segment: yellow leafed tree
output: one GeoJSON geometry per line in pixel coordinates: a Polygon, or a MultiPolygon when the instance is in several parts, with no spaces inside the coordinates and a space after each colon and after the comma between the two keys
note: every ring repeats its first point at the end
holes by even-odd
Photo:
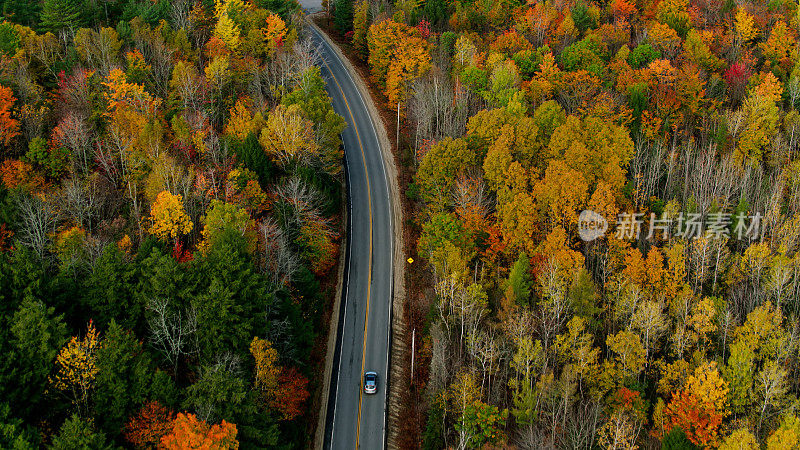
{"type": "Polygon", "coordinates": [[[285,107],[281,104],[268,115],[265,126],[261,133],[259,141],[269,156],[282,167],[288,167],[304,158],[318,153],[319,147],[313,137],[313,124],[302,117],[296,105],[285,107]]]}
{"type": "Polygon", "coordinates": [[[386,92],[390,106],[400,103],[404,104],[410,91],[412,82],[427,72],[431,68],[430,54],[427,48],[427,41],[413,35],[404,38],[394,52],[394,57],[390,65],[386,82],[386,92]]]}
{"type": "Polygon", "coordinates": [[[240,0],[217,0],[215,3],[215,17],[218,19],[214,29],[214,34],[226,44],[233,52],[239,48],[241,31],[239,27],[234,21],[232,17],[246,8],[246,4],[240,0]]]}
{"type": "Polygon", "coordinates": [[[68,395],[81,412],[85,411],[88,406],[89,393],[93,387],[98,370],[96,363],[96,352],[100,344],[100,337],[92,321],[90,320],[86,336],[82,340],[75,337],[60,351],[55,361],[56,371],[50,380],[51,386],[56,390],[68,395]]]}
{"type": "Polygon", "coordinates": [[[255,359],[254,376],[254,380],[255,388],[263,394],[264,400],[268,401],[273,397],[278,386],[278,379],[281,368],[277,363],[278,359],[278,353],[272,346],[270,341],[254,337],[250,345],[250,352],[255,359]]]}
{"type": "Polygon", "coordinates": [[[420,36],[418,30],[392,20],[385,20],[376,24],[371,25],[367,33],[367,41],[369,49],[369,63],[373,80],[377,83],[380,88],[385,90],[390,106],[405,101],[408,90],[415,79],[427,72],[430,67],[430,54],[428,50],[428,42],[420,36]]]}
{"type": "Polygon", "coordinates": [[[761,83],[753,88],[744,102],[743,111],[746,116],[746,123],[740,136],[738,145],[735,149],[734,156],[740,164],[748,163],[757,164],[763,160],[778,126],[780,111],[777,101],[781,99],[782,85],[772,73],[767,73],[761,83]]]}
{"type": "Polygon", "coordinates": [[[735,18],[735,29],[737,37],[740,39],[742,43],[746,43],[754,39],[758,36],[759,32],[754,20],[753,16],[743,9],[740,8],[737,12],[735,18]]]}
{"type": "Polygon", "coordinates": [[[144,86],[134,83],[128,82],[127,78],[124,72],[119,69],[113,69],[106,78],[104,85],[109,89],[106,95],[108,102],[108,109],[111,114],[116,110],[122,107],[129,107],[143,116],[148,116],[156,111],[155,110],[161,103],[160,99],[156,99],[144,90],[144,86]]]}
{"type": "Polygon", "coordinates": [[[760,448],[757,440],[753,434],[746,428],[741,428],[736,430],[723,441],[719,448],[721,450],[756,450],[760,448]]]}
{"type": "Polygon", "coordinates": [[[157,197],[151,208],[150,222],[148,231],[161,240],[173,240],[192,231],[193,224],[183,207],[181,195],[174,195],[167,191],[162,191],[157,197]]]}
{"type": "Polygon", "coordinates": [[[248,108],[249,98],[245,97],[237,100],[236,104],[230,110],[230,118],[225,128],[225,134],[240,140],[244,140],[251,133],[255,133],[263,126],[264,120],[260,112],[253,115],[248,108]]]}
{"type": "Polygon", "coordinates": [[[353,43],[354,47],[360,54],[365,55],[367,54],[367,44],[366,40],[367,28],[369,17],[369,1],[364,0],[356,5],[354,14],[353,29],[353,43]]]}

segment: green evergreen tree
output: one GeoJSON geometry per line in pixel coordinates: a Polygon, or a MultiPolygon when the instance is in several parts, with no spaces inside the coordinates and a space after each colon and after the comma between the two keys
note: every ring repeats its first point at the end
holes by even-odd
{"type": "Polygon", "coordinates": [[[24,426],[21,420],[11,416],[11,409],[8,404],[0,403],[0,448],[18,450],[34,450],[39,448],[38,444],[38,434],[33,430],[24,426]]]}
{"type": "Polygon", "coordinates": [[[662,440],[662,450],[696,450],[699,448],[691,442],[686,436],[683,430],[679,427],[674,427],[670,433],[666,434],[662,440]]]}
{"type": "Polygon", "coordinates": [[[0,365],[2,373],[2,383],[0,383],[0,398],[9,402],[15,414],[24,419],[33,419],[40,418],[42,414],[41,407],[48,377],[51,371],[56,355],[68,338],[63,316],[54,314],[54,308],[45,306],[42,302],[27,295],[9,322],[8,351],[4,356],[0,365]]]}
{"type": "Polygon", "coordinates": [[[344,34],[352,30],[353,17],[354,13],[353,4],[353,0],[336,0],[334,12],[334,25],[339,33],[344,34]]]}
{"type": "Polygon", "coordinates": [[[530,260],[524,252],[519,255],[510,272],[508,282],[508,286],[512,293],[515,301],[519,305],[524,306],[529,304],[529,300],[531,291],[532,283],[530,271],[530,260]]]}
{"type": "Polygon", "coordinates": [[[437,26],[444,24],[448,17],[448,13],[449,1],[445,0],[426,0],[423,9],[425,15],[432,25],[437,26]]]}
{"type": "Polygon", "coordinates": [[[199,369],[200,377],[195,384],[191,385],[187,390],[188,397],[185,406],[198,412],[203,416],[208,417],[207,421],[214,422],[225,420],[232,423],[236,423],[240,409],[246,398],[249,388],[248,384],[240,375],[236,362],[231,359],[221,359],[214,364],[205,365],[199,369]]]}
{"type": "Polygon", "coordinates": [[[446,447],[443,439],[444,429],[444,409],[441,401],[433,401],[429,409],[427,421],[425,430],[423,434],[423,439],[422,450],[438,450],[446,447]]]}
{"type": "Polygon", "coordinates": [[[3,287],[0,291],[0,312],[8,316],[16,310],[23,298],[29,295],[36,298],[46,298],[45,293],[44,273],[46,265],[33,251],[23,245],[18,245],[9,254],[0,254],[0,283],[3,287]]]}
{"type": "Polygon", "coordinates": [[[44,0],[40,21],[40,29],[43,31],[49,31],[56,33],[64,29],[69,29],[76,30],[85,25],[85,19],[84,12],[88,10],[85,1],[77,0],[44,0]]]}
{"type": "Polygon", "coordinates": [[[275,165],[267,155],[258,141],[258,137],[255,133],[251,133],[241,142],[234,140],[230,142],[230,147],[238,162],[242,164],[248,169],[254,172],[258,176],[258,180],[261,186],[268,186],[271,182],[277,171],[275,165]]]}
{"type": "Polygon", "coordinates": [[[587,319],[590,327],[595,327],[599,325],[597,317],[603,310],[599,305],[600,296],[596,285],[588,272],[585,268],[581,268],[575,275],[569,290],[568,296],[575,315],[583,317],[587,319]]]}
{"type": "Polygon", "coordinates": [[[197,314],[198,340],[201,361],[206,362],[213,360],[220,352],[231,351],[243,357],[247,355],[250,341],[254,335],[262,335],[267,330],[257,328],[263,321],[258,318],[272,301],[272,297],[267,291],[266,279],[253,270],[253,263],[246,249],[246,240],[237,229],[223,230],[213,242],[206,256],[197,260],[195,268],[198,275],[199,294],[190,301],[197,314]]]}
{"type": "Polygon", "coordinates": [[[147,401],[153,398],[151,394],[153,385],[152,381],[155,371],[155,367],[148,353],[144,352],[142,344],[131,332],[124,329],[112,320],[100,347],[97,352],[97,373],[95,381],[95,389],[93,397],[96,426],[110,437],[116,437],[122,430],[129,417],[147,401]]]}
{"type": "Polygon", "coordinates": [[[11,22],[0,23],[0,50],[8,56],[13,57],[19,47],[21,41],[20,36],[11,22]]]}
{"type": "Polygon", "coordinates": [[[144,307],[141,296],[135,295],[137,276],[135,266],[126,261],[126,255],[113,243],[107,246],[96,262],[93,269],[85,279],[83,292],[85,306],[93,312],[93,317],[100,328],[105,328],[113,319],[124,328],[132,330],[141,330],[144,325],[144,307]]]}
{"type": "Polygon", "coordinates": [[[254,3],[257,7],[265,9],[279,15],[284,21],[288,21],[292,15],[301,10],[301,7],[297,0],[255,0],[254,3]]]}
{"type": "Polygon", "coordinates": [[[22,0],[6,0],[3,5],[2,11],[3,15],[8,21],[22,25],[33,27],[37,25],[41,9],[40,2],[36,1],[22,0]]]}
{"type": "Polygon", "coordinates": [[[53,450],[68,450],[81,449],[92,450],[109,449],[113,448],[107,442],[105,435],[94,430],[90,422],[82,419],[76,415],[73,415],[64,422],[58,434],[53,438],[53,442],[49,448],[53,450]]]}

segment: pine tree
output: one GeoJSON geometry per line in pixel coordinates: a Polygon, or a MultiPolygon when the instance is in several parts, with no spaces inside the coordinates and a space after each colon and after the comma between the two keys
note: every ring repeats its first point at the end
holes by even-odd
{"type": "Polygon", "coordinates": [[[40,29],[43,31],[49,31],[56,33],[64,29],[75,29],[79,28],[85,24],[84,11],[87,9],[84,1],[79,0],[45,0],[43,6],[40,23],[40,29]]]}
{"type": "Polygon", "coordinates": [[[39,20],[41,6],[38,1],[20,0],[6,0],[3,5],[2,13],[5,18],[10,21],[18,24],[32,27],[36,25],[39,20]]]}
{"type": "Polygon", "coordinates": [[[354,12],[353,14],[353,7],[352,0],[336,0],[334,14],[334,24],[336,28],[342,35],[352,30],[354,12]]]}
{"type": "Polygon", "coordinates": [[[511,296],[516,303],[522,306],[527,305],[529,300],[532,284],[530,273],[530,261],[525,252],[522,252],[512,267],[507,284],[507,291],[506,296],[511,296]]]}
{"type": "Polygon", "coordinates": [[[447,12],[449,4],[449,1],[445,0],[426,0],[423,10],[425,15],[433,25],[440,25],[448,18],[447,12]]]}

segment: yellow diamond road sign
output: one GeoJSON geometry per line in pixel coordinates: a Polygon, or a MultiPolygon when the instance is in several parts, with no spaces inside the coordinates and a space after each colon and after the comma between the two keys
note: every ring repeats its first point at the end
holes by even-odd
{"type": "Polygon", "coordinates": [[[413,258],[410,258],[410,256],[407,260],[409,264],[412,264],[414,262],[413,258]]]}

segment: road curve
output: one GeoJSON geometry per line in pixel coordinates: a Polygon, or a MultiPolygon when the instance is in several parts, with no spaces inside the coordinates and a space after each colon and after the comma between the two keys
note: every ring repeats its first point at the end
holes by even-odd
{"type": "Polygon", "coordinates": [[[325,449],[383,449],[385,445],[386,427],[387,388],[392,299],[393,261],[392,207],[385,167],[376,130],[363,98],[337,53],[312,25],[311,34],[322,58],[321,71],[335,111],[344,117],[348,125],[342,134],[344,146],[348,192],[349,223],[338,333],[331,377],[325,435],[325,449]],[[376,371],[379,375],[379,391],[373,395],[364,395],[361,381],[364,371],[376,371]]]}

